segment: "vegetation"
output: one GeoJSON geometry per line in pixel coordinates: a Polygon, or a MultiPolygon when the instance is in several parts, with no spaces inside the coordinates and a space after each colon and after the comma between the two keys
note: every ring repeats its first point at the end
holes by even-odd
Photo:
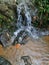
{"type": "MultiPolygon", "coordinates": [[[[13,5],[12,6],[11,5],[9,5],[6,3],[6,5],[5,4],[2,4],[3,6],[1,6],[1,3],[0,3],[0,7],[2,7],[2,8],[0,8],[0,32],[1,32],[6,29],[10,31],[14,31],[15,27],[16,18],[15,15],[16,13],[14,13],[16,11],[12,8],[13,7],[13,5]],[[3,6],[5,6],[3,7],[3,6]],[[5,8],[5,9],[4,8],[5,8]],[[3,9],[4,9],[4,10],[3,9]],[[13,10],[14,10],[14,11],[13,10]],[[13,24],[14,24],[14,25],[13,24]]],[[[36,20],[33,23],[35,27],[38,27],[38,28],[46,28],[46,29],[49,29],[49,1],[48,0],[32,0],[32,2],[34,6],[37,7],[38,10],[38,14],[36,20]]],[[[15,5],[15,6],[17,6],[15,5]]]]}
{"type": "Polygon", "coordinates": [[[9,32],[13,32],[15,29],[15,24],[16,20],[15,13],[14,14],[16,7],[16,5],[12,5],[7,3],[0,3],[0,33],[6,30],[11,31],[9,32]]]}
{"type": "Polygon", "coordinates": [[[49,26],[49,1],[47,0],[32,0],[32,2],[38,9],[38,20],[35,21],[34,24],[37,28],[38,25],[38,27],[43,28],[48,28],[49,26]]]}

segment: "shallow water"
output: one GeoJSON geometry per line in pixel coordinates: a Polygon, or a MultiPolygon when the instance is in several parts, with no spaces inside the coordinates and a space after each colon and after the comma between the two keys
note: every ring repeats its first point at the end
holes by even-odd
{"type": "MultiPolygon", "coordinates": [[[[29,39],[28,43],[24,45],[21,45],[19,49],[15,49],[17,48],[15,46],[11,46],[3,49],[2,45],[1,47],[0,45],[0,55],[8,59],[12,64],[13,65],[26,65],[23,63],[25,62],[21,60],[21,57],[24,56],[29,56],[31,59],[31,65],[49,65],[49,42],[48,43],[42,43],[44,42],[40,40],[37,41],[37,40],[30,41],[32,40],[29,39]]],[[[45,40],[46,39],[46,42],[48,41],[47,40],[49,40],[49,37],[45,36],[47,37],[42,38],[45,40]]]]}
{"type": "MultiPolygon", "coordinates": [[[[0,45],[0,56],[2,56],[4,57],[12,63],[12,65],[25,65],[25,63],[24,60],[21,59],[22,56],[29,56],[31,60],[30,60],[31,65],[49,65],[49,36],[46,36],[38,40],[36,40],[34,39],[32,40],[30,39],[28,41],[25,45],[21,45],[18,49],[16,49],[16,46],[9,46],[10,47],[4,48],[0,45]]],[[[36,38],[37,36],[36,34],[37,31],[34,29],[34,27],[33,27],[33,32],[34,34],[31,33],[30,28],[31,26],[30,27],[28,26],[27,29],[25,31],[27,31],[29,34],[31,34],[31,36],[36,38]]],[[[29,13],[29,17],[27,13],[28,13],[28,11],[26,11],[26,16],[28,21],[29,20],[29,23],[31,23],[31,19],[30,19],[30,13],[29,13]]],[[[21,31],[21,29],[22,28],[21,25],[20,26],[21,27],[20,30],[19,30],[15,32],[15,35],[17,36],[18,33],[19,33],[19,31],[21,31]]],[[[20,20],[18,15],[18,20],[19,20],[19,23],[18,24],[21,24],[21,19],[20,20]]],[[[20,12],[22,10],[20,9],[21,7],[18,8],[19,10],[18,10],[20,12]]],[[[44,35],[42,31],[41,34],[44,35]]],[[[22,26],[26,28],[25,26],[22,26]]],[[[18,26],[19,29],[19,26],[18,26]]],[[[19,13],[18,13],[20,15],[19,13]]],[[[26,7],[25,7],[26,8],[26,7]]],[[[26,9],[25,9],[26,10],[26,9]]],[[[24,30],[24,29],[23,29],[24,30]]],[[[49,33],[49,32],[48,32],[49,33]]],[[[47,34],[47,33],[46,33],[47,34]]],[[[39,34],[40,35],[40,34],[39,34]]],[[[29,35],[30,36],[30,35],[29,35]]],[[[28,65],[28,64],[27,64],[28,65]]]]}

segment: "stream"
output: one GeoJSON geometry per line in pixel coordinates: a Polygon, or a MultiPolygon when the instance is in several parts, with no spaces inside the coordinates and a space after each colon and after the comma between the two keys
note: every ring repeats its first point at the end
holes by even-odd
{"type": "Polygon", "coordinates": [[[5,58],[11,62],[12,65],[26,65],[27,62],[27,65],[49,65],[49,42],[48,41],[49,41],[49,37],[47,36],[43,38],[43,41],[40,40],[32,40],[29,38],[29,41],[27,42],[27,44],[24,45],[22,45],[17,49],[16,46],[10,46],[5,49],[5,48],[4,48],[0,45],[0,56],[1,56],[5,58]],[[21,57],[26,59],[21,59],[21,57]],[[24,60],[27,59],[27,61],[24,60]],[[47,39],[45,40],[45,39],[47,39]],[[12,54],[11,54],[12,53],[12,54]],[[24,56],[24,57],[23,56],[24,56]],[[28,59],[27,58],[28,58],[28,59]]]}
{"type": "MultiPolygon", "coordinates": [[[[36,7],[34,10],[33,10],[29,8],[27,4],[26,5],[26,0],[22,0],[21,4],[19,1],[19,5],[17,7],[17,11],[18,15],[17,24],[16,23],[17,28],[12,37],[10,41],[10,45],[9,46],[4,48],[4,47],[0,45],[0,56],[1,56],[5,58],[13,65],[49,65],[49,38],[48,34],[49,36],[49,31],[45,30],[47,31],[41,31],[36,29],[31,23],[32,19],[31,20],[31,16],[35,16],[35,15],[37,11],[36,7]],[[25,45],[20,45],[19,49],[18,47],[17,49],[15,44],[15,46],[12,45],[12,43],[15,38],[19,38],[17,40],[19,41],[16,43],[21,43],[22,42],[24,37],[26,36],[24,35],[28,35],[28,39],[27,37],[28,40],[25,45]],[[22,31],[22,35],[21,33],[22,31]],[[34,13],[31,13],[32,12],[34,13]]],[[[3,43],[6,47],[7,41],[5,45],[3,41],[3,43]]],[[[5,65],[3,63],[0,65],[5,65]]],[[[2,39],[4,40],[3,36],[2,39]]],[[[27,1],[28,2],[30,0],[27,1]]],[[[6,65],[8,65],[7,63],[6,65]]]]}

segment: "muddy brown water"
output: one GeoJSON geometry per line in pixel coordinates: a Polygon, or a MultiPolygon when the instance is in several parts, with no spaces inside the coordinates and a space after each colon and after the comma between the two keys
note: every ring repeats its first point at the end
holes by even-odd
{"type": "Polygon", "coordinates": [[[13,65],[25,65],[24,61],[20,58],[23,56],[29,56],[31,60],[30,59],[31,65],[49,65],[49,36],[45,36],[47,37],[43,37],[43,41],[47,42],[45,43],[39,40],[38,41],[36,40],[31,41],[30,38],[27,44],[20,46],[19,50],[18,48],[17,50],[15,46],[10,46],[6,48],[3,48],[0,44],[0,56],[2,56],[9,60],[12,64],[13,65]]]}

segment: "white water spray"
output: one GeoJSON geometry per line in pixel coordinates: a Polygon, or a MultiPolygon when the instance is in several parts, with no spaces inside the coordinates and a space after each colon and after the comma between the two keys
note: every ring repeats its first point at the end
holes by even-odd
{"type": "MultiPolygon", "coordinates": [[[[27,33],[29,37],[36,39],[40,38],[38,37],[44,35],[48,35],[49,33],[48,31],[44,31],[46,32],[36,30],[36,28],[31,25],[31,20],[32,22],[31,16],[31,12],[30,14],[31,9],[29,12],[29,8],[25,2],[22,2],[24,3],[20,3],[17,7],[18,16],[17,23],[18,24],[16,24],[18,28],[19,29],[15,31],[14,34],[17,38],[17,35],[22,31],[24,31],[23,34],[25,31],[25,35],[27,33]]],[[[36,15],[37,9],[32,13],[32,15],[36,15]]]]}

